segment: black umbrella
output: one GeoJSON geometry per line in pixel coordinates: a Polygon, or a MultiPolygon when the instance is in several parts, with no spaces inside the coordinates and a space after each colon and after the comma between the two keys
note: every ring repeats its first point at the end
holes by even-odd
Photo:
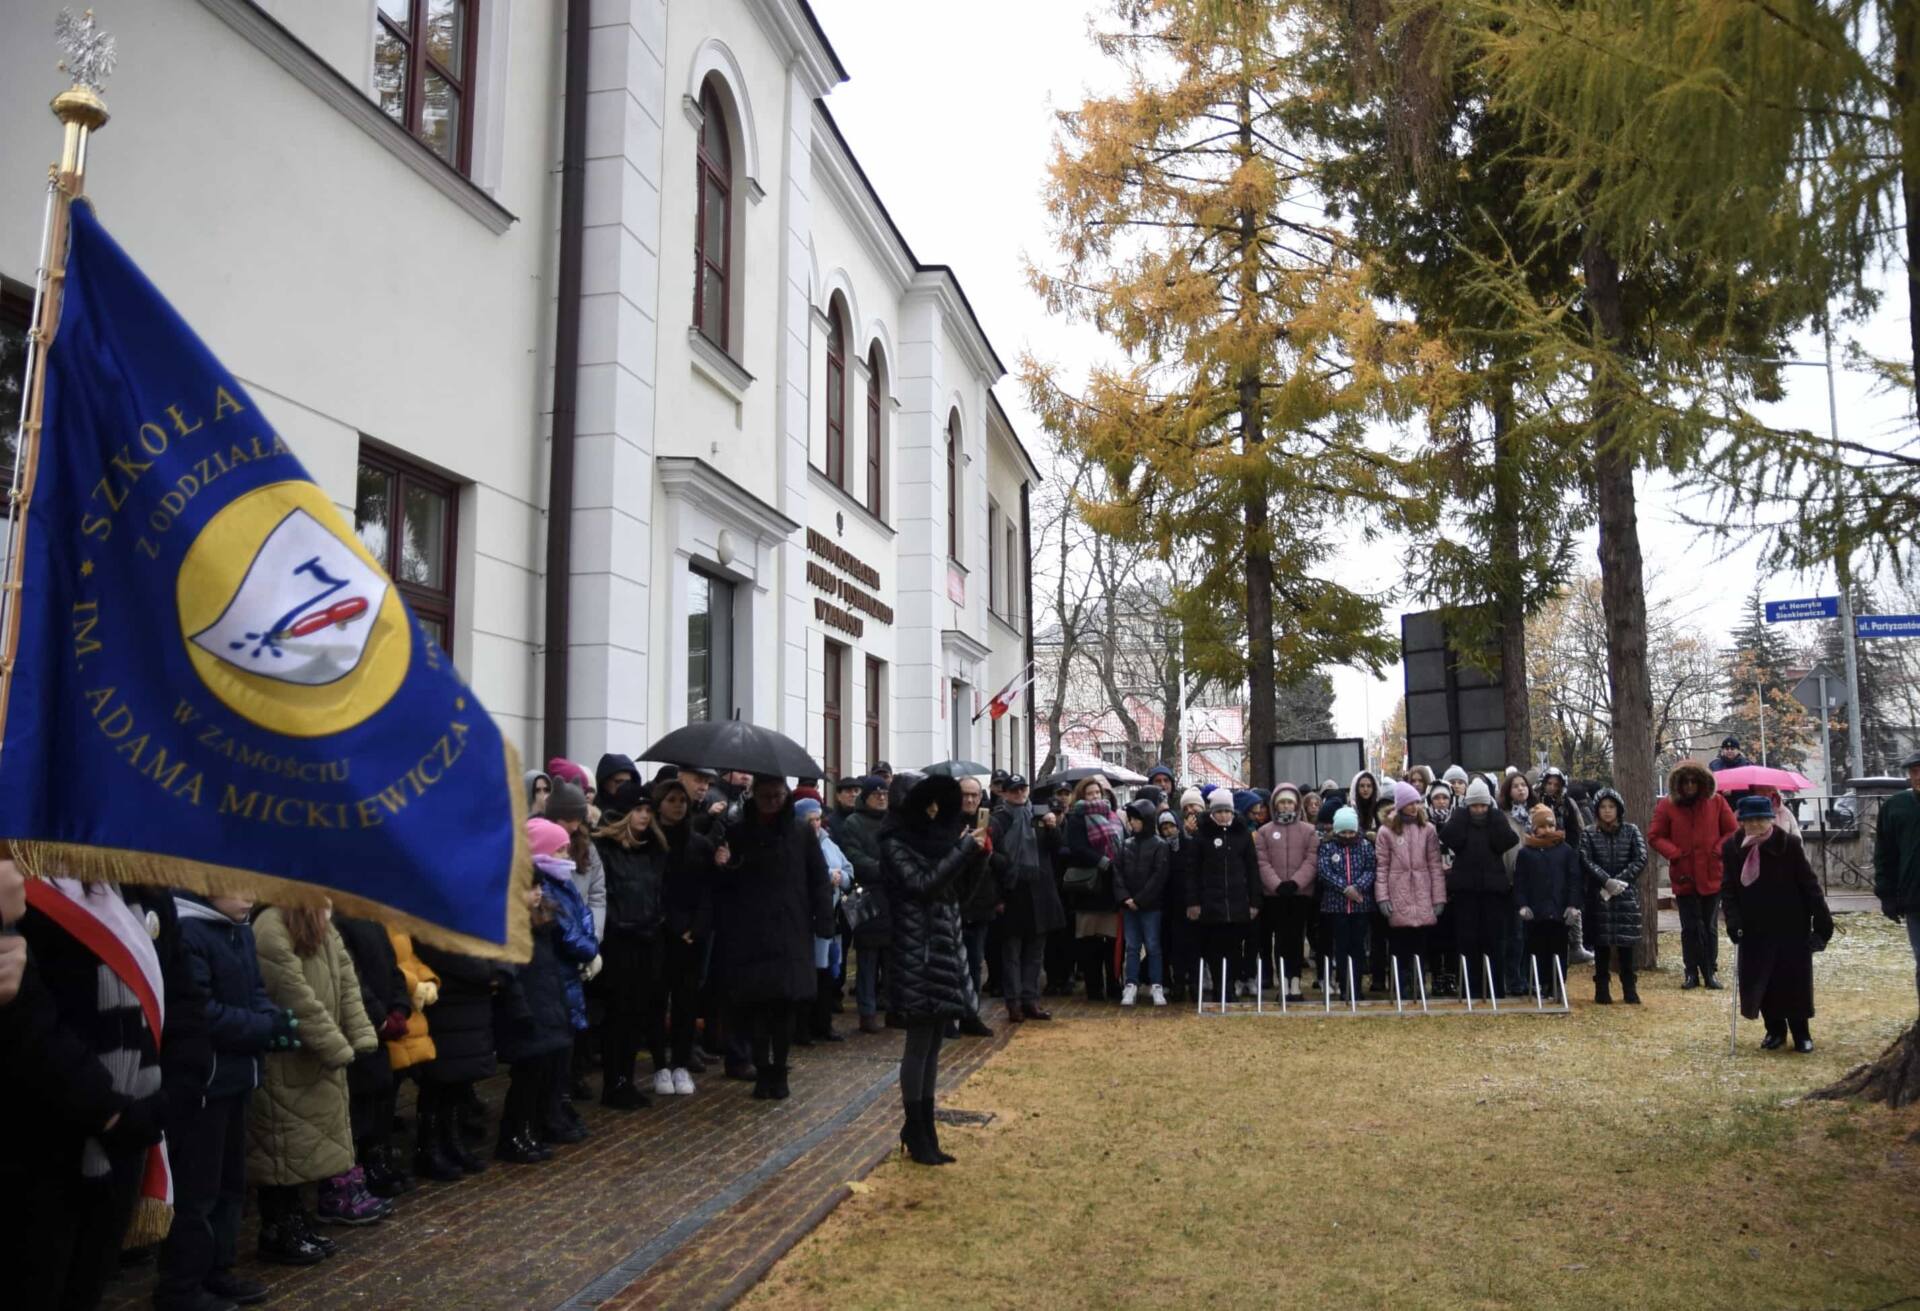
{"type": "Polygon", "coordinates": [[[825,773],[803,746],[780,732],[737,720],[695,722],[667,734],[642,753],[641,759],[725,771],[740,771],[776,777],[819,778],[825,773]]]}
{"type": "Polygon", "coordinates": [[[1112,781],[1113,768],[1104,766],[1084,766],[1071,768],[1048,776],[1035,784],[1036,788],[1057,788],[1064,784],[1072,784],[1097,775],[1112,781]]]}
{"type": "Polygon", "coordinates": [[[993,771],[991,766],[970,760],[948,760],[928,766],[921,772],[930,776],[946,776],[955,778],[978,775],[982,776],[991,775],[993,771]]]}

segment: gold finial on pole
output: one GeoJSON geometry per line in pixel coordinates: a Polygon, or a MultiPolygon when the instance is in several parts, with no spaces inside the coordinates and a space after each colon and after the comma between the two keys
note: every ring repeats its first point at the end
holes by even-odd
{"type": "Polygon", "coordinates": [[[87,136],[107,123],[109,116],[101,91],[107,77],[111,75],[117,56],[114,37],[98,28],[92,9],[86,9],[80,19],[64,8],[56,20],[55,35],[64,57],[58,66],[72,77],[72,85],[54,97],[50,107],[65,126],[65,137],[59,170],[68,196],[79,194],[84,175],[87,136]]]}

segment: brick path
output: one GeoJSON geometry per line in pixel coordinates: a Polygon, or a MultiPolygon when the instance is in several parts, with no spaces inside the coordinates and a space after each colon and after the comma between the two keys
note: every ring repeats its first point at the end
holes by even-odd
{"type": "MultiPolygon", "coordinates": [[[[653,1107],[626,1115],[582,1106],[594,1137],[535,1167],[491,1164],[483,1174],[452,1185],[424,1184],[400,1200],[395,1216],[368,1228],[324,1227],[341,1252],[317,1267],[294,1269],[253,1263],[252,1215],[241,1240],[242,1270],[270,1284],[274,1308],[485,1309],[723,1306],[733,1300],[847,1195],[846,1184],[867,1174],[897,1142],[899,1032],[889,1032],[792,1052],[792,1099],[780,1104],[752,1101],[748,1083],[724,1079],[715,1065],[692,1098],[655,1098],[653,1107]]],[[[1005,1025],[996,1021],[994,1039],[957,1039],[942,1050],[942,1087],[953,1088],[1006,1042],[1005,1025]]],[[[150,1308],[151,1266],[130,1271],[110,1292],[106,1305],[114,1311],[150,1308]]],[[[482,1096],[496,1112],[505,1090],[503,1078],[481,1085],[482,1096]]]]}

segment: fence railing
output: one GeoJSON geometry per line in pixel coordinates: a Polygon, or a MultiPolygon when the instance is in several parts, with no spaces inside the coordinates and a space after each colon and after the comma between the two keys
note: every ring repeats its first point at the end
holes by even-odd
{"type": "Polygon", "coordinates": [[[1799,822],[1808,857],[1825,890],[1871,892],[1874,878],[1873,843],[1882,796],[1876,794],[1839,796],[1807,794],[1797,797],[1790,803],[1799,822]]]}

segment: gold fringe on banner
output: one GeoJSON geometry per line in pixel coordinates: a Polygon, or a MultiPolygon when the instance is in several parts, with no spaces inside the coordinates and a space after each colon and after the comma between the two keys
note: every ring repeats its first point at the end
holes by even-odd
{"type": "Polygon", "coordinates": [[[173,1207],[157,1198],[141,1196],[138,1200],[122,1243],[122,1250],[130,1250],[162,1242],[168,1235],[174,1215],[173,1207]]]}
{"type": "Polygon", "coordinates": [[[23,873],[31,876],[179,888],[204,895],[246,896],[268,905],[322,908],[329,905],[345,915],[375,920],[435,946],[479,958],[524,963],[532,956],[531,919],[525,896],[533,888],[533,873],[525,828],[527,800],[519,783],[522,771],[517,751],[507,742],[505,760],[514,828],[513,866],[504,911],[508,939],[502,944],[463,934],[372,899],[266,873],[142,851],[20,839],[10,841],[12,857],[23,873]]]}

